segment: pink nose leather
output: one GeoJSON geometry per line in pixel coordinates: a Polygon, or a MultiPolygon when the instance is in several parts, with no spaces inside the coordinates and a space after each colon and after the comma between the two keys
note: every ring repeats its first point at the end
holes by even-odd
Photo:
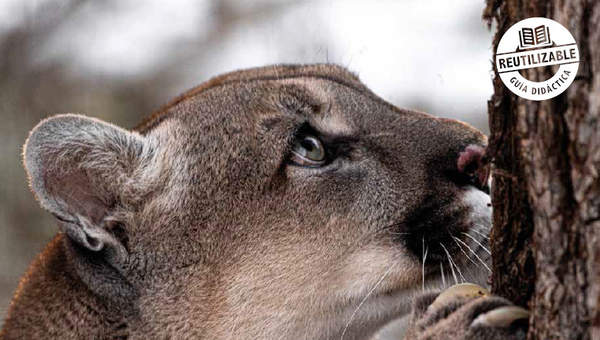
{"type": "Polygon", "coordinates": [[[489,167],[486,163],[484,158],[485,154],[485,148],[479,145],[472,144],[466,147],[459,155],[457,162],[457,168],[459,172],[469,176],[474,180],[476,186],[483,188],[487,187],[487,184],[489,176],[489,167]]]}

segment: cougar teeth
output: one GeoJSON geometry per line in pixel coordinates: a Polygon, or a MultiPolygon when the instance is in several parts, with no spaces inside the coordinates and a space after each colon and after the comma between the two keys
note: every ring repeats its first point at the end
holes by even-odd
{"type": "Polygon", "coordinates": [[[517,306],[503,306],[490,311],[486,313],[480,315],[471,323],[471,327],[479,326],[490,327],[507,327],[511,325],[514,321],[521,319],[525,319],[529,317],[529,312],[525,309],[521,307],[517,306]]]}
{"type": "Polygon", "coordinates": [[[434,301],[429,308],[437,309],[438,308],[457,298],[469,298],[473,299],[481,297],[490,295],[490,292],[486,289],[478,285],[470,283],[462,283],[450,287],[442,292],[434,301]]]}

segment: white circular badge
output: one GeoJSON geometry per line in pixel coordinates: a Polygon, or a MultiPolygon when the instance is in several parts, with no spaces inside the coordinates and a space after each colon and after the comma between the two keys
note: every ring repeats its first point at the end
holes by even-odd
{"type": "Polygon", "coordinates": [[[540,17],[533,17],[518,22],[508,29],[499,42],[496,54],[496,67],[500,77],[507,88],[518,96],[532,100],[543,100],[553,98],[566,90],[571,84],[576,76],[579,64],[579,52],[575,40],[568,30],[559,23],[553,20],[540,17]],[[532,68],[559,65],[555,74],[550,78],[542,82],[531,81],[522,76],[519,71],[532,68]]]}

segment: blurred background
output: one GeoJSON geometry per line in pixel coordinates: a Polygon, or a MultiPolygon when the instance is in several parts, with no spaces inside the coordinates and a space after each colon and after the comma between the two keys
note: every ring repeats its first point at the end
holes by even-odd
{"type": "Polygon", "coordinates": [[[40,208],[29,191],[21,160],[21,148],[30,129],[43,118],[55,113],[76,112],[100,118],[124,127],[133,127],[144,116],[181,92],[221,73],[237,69],[276,63],[335,62],[352,70],[376,93],[398,106],[464,120],[487,132],[487,100],[491,94],[491,34],[480,18],[484,1],[463,0],[347,1],[342,0],[304,1],[161,0],[0,0],[0,326],[20,277],[33,259],[57,231],[53,218],[40,208]]]}

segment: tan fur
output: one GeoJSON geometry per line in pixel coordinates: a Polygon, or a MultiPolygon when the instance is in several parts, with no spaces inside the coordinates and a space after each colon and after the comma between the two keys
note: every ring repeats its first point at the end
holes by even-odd
{"type": "Polygon", "coordinates": [[[41,205],[57,217],[62,231],[24,276],[13,301],[0,338],[127,339],[366,339],[388,322],[407,313],[413,297],[423,288],[440,286],[440,263],[449,264],[438,242],[445,242],[456,263],[473,282],[485,279],[485,270],[465,257],[448,233],[460,238],[487,261],[482,248],[461,233],[470,231],[475,219],[485,228],[489,227],[489,211],[479,212],[465,198],[468,190],[476,190],[456,178],[457,155],[470,144],[485,145],[485,137],[469,125],[395,107],[371,93],[352,73],[333,65],[281,65],[236,72],[218,77],[179,97],[146,120],[133,132],[78,115],[58,116],[42,122],[32,132],[23,154],[33,190],[41,205]],[[336,158],[322,169],[297,167],[287,162],[296,129],[306,123],[321,133],[328,146],[340,148],[336,158]],[[427,244],[429,255],[422,283],[422,243],[427,244]]]}

